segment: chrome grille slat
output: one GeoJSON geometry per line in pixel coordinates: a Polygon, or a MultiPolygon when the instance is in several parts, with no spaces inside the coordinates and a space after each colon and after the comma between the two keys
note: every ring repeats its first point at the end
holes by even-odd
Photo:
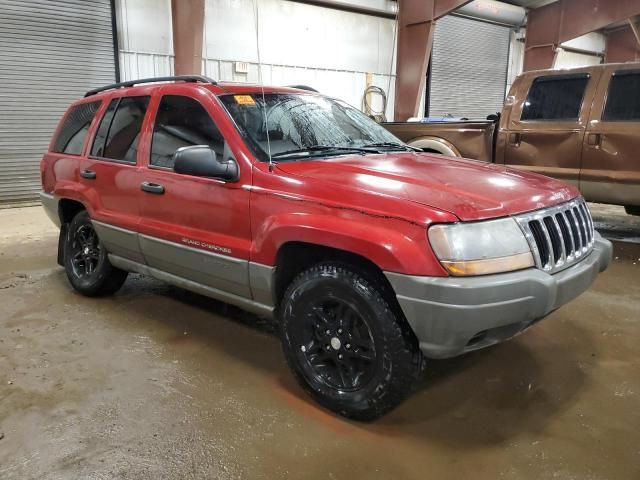
{"type": "Polygon", "coordinates": [[[565,220],[567,228],[569,233],[571,243],[571,247],[570,256],[572,260],[575,256],[575,252],[577,248],[573,233],[573,230],[571,224],[571,220],[569,216],[567,211],[565,211],[560,213],[563,217],[565,220]]]}
{"type": "Polygon", "coordinates": [[[584,199],[580,198],[567,203],[517,216],[514,217],[520,226],[530,246],[534,259],[536,267],[549,273],[555,273],[576,263],[593,249],[594,239],[594,228],[592,219],[584,199]]]}
{"type": "Polygon", "coordinates": [[[549,259],[548,264],[544,265],[544,269],[551,268],[556,261],[552,243],[550,235],[544,220],[539,222],[541,228],[546,242],[546,244],[549,249],[549,259]]]}
{"type": "Polygon", "coordinates": [[[572,220],[572,226],[574,237],[576,241],[575,246],[576,246],[575,255],[580,257],[582,249],[582,238],[579,226],[578,221],[572,209],[567,210],[567,214],[572,220]]]}
{"type": "Polygon", "coordinates": [[[560,259],[556,259],[556,262],[560,262],[563,264],[566,260],[567,254],[565,248],[565,244],[564,237],[557,219],[555,214],[550,216],[556,231],[558,240],[559,241],[560,259]]]}
{"type": "Polygon", "coordinates": [[[555,216],[562,232],[562,237],[564,241],[565,245],[565,261],[573,259],[573,249],[574,251],[573,237],[567,220],[563,212],[558,212],[555,216]]]}
{"type": "Polygon", "coordinates": [[[552,216],[545,216],[542,222],[544,225],[549,236],[549,243],[552,249],[554,265],[561,261],[561,237],[558,236],[554,225],[552,216]]]}
{"type": "Polygon", "coordinates": [[[578,220],[581,235],[582,241],[582,247],[583,253],[588,245],[588,236],[586,232],[585,223],[579,208],[575,206],[573,210],[578,220]]]}
{"type": "Polygon", "coordinates": [[[593,231],[594,229],[591,216],[588,214],[586,204],[581,204],[580,208],[586,221],[587,227],[588,237],[588,241],[591,242],[593,241],[593,231]]]}

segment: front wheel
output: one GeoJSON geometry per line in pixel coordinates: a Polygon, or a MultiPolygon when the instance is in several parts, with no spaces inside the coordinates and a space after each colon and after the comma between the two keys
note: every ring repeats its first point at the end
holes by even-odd
{"type": "Polygon", "coordinates": [[[313,267],[300,274],[287,289],[280,311],[283,349],[288,363],[302,387],[320,404],[343,416],[359,420],[373,420],[391,410],[406,398],[417,375],[422,361],[416,339],[401,313],[396,311],[385,297],[382,286],[347,266],[325,263],[313,267]]]}
{"type": "Polygon", "coordinates": [[[107,257],[107,253],[94,229],[91,219],[86,211],[81,211],[73,219],[69,225],[64,245],[64,265],[67,276],[73,288],[85,296],[101,296],[115,293],[122,285],[126,279],[127,272],[116,268],[111,265],[107,257]]]}

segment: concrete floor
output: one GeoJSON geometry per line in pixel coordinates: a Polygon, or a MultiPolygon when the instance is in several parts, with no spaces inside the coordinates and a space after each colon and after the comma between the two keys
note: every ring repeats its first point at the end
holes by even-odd
{"type": "MultiPolygon", "coordinates": [[[[404,405],[374,424],[357,424],[335,417],[312,404],[293,381],[269,323],[220,303],[134,275],[114,298],[88,299],[73,292],[55,261],[56,231],[39,208],[0,210],[0,479],[122,478],[127,479],[232,478],[270,479],[279,478],[411,478],[640,479],[640,245],[617,243],[613,265],[588,292],[514,340],[494,348],[449,361],[433,362],[415,393],[404,405]]],[[[602,221],[619,214],[606,209],[595,215],[602,221]]]]}

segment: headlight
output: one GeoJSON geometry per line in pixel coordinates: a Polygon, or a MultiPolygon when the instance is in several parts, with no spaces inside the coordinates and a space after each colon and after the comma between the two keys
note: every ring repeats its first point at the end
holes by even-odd
{"type": "Polygon", "coordinates": [[[435,225],[429,228],[428,234],[431,245],[440,262],[451,275],[458,276],[483,275],[518,270],[534,266],[534,260],[528,243],[523,233],[513,218],[504,218],[503,219],[470,223],[460,223],[435,225]]]}

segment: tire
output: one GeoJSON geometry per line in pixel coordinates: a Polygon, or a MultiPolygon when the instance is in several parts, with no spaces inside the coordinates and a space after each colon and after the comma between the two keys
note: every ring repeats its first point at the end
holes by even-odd
{"type": "Polygon", "coordinates": [[[319,403],[333,412],[352,419],[366,421],[377,419],[401,403],[408,395],[420,371],[422,359],[417,340],[400,311],[396,308],[382,284],[369,275],[360,272],[357,268],[335,263],[322,263],[306,270],[296,277],[286,291],[279,311],[283,348],[286,359],[301,386],[319,403]]]}
{"type": "Polygon", "coordinates": [[[636,216],[640,216],[640,206],[625,206],[625,210],[627,214],[636,216]]]}
{"type": "Polygon", "coordinates": [[[68,226],[64,246],[64,266],[69,281],[75,290],[88,297],[105,296],[115,293],[122,285],[127,277],[127,272],[116,268],[111,265],[107,257],[107,252],[101,243],[94,229],[90,218],[87,212],[83,210],[76,215],[68,226]]]}

